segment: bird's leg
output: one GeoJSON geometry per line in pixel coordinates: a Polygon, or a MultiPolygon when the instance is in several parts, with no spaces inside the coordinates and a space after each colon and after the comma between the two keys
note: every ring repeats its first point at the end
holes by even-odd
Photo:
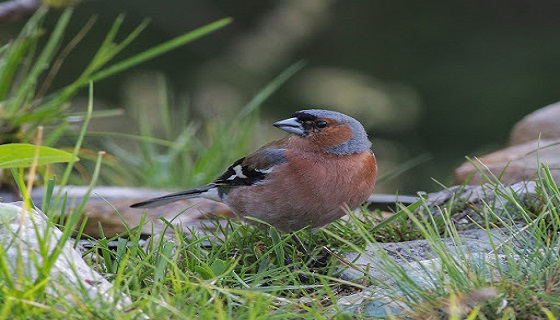
{"type": "MultiPolygon", "coordinates": [[[[284,264],[285,266],[289,266],[293,263],[293,259],[290,256],[288,252],[284,251],[284,264]]],[[[292,267],[289,268],[291,269],[289,270],[294,271],[292,267]]]]}
{"type": "Polygon", "coordinates": [[[311,268],[321,268],[326,267],[329,260],[332,254],[330,250],[325,246],[323,246],[321,251],[321,255],[317,257],[313,257],[311,262],[308,266],[311,268]]]}
{"type": "Polygon", "coordinates": [[[306,248],[301,240],[297,235],[296,233],[292,232],[291,234],[293,238],[298,246],[298,248],[304,255],[308,256],[308,252],[306,248]]]}
{"type": "Polygon", "coordinates": [[[322,251],[326,253],[317,258],[310,255],[308,251],[305,246],[301,240],[295,233],[291,233],[292,236],[296,242],[297,245],[301,253],[302,253],[311,260],[307,266],[310,268],[321,268],[326,266],[328,261],[328,259],[330,256],[330,250],[325,250],[325,246],[322,251]]]}

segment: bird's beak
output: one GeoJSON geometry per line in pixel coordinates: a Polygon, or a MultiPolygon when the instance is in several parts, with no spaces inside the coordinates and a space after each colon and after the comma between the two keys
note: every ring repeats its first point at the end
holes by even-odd
{"type": "Polygon", "coordinates": [[[303,127],[301,122],[296,118],[294,117],[295,118],[291,118],[283,120],[273,123],[273,127],[274,126],[289,133],[298,135],[303,136],[305,135],[305,131],[303,127]]]}

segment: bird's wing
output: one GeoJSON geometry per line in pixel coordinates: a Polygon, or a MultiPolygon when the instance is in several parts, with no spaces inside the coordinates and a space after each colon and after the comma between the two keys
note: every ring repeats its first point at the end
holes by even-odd
{"type": "Polygon", "coordinates": [[[213,182],[217,187],[231,187],[253,185],[265,179],[268,173],[272,171],[275,166],[286,162],[285,149],[275,148],[262,148],[248,156],[235,161],[224,173],[213,182]]]}
{"type": "Polygon", "coordinates": [[[184,199],[195,197],[203,197],[217,201],[221,201],[221,195],[216,188],[221,187],[230,188],[240,186],[252,185],[266,178],[267,173],[271,171],[273,167],[286,161],[284,153],[285,149],[267,148],[263,148],[246,157],[240,159],[236,161],[219,177],[211,183],[201,187],[175,193],[133,204],[131,207],[136,208],[151,208],[160,206],[184,199]]]}

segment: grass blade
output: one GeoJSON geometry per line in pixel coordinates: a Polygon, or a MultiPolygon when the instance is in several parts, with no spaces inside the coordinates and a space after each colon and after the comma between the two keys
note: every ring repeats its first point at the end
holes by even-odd
{"type": "Polygon", "coordinates": [[[15,99],[8,104],[7,109],[14,113],[17,111],[22,111],[28,109],[22,107],[27,97],[27,99],[33,98],[34,88],[37,84],[37,80],[41,74],[49,65],[55,53],[55,50],[60,43],[73,11],[70,7],[63,12],[58,21],[55,28],[40,56],[37,59],[31,71],[26,75],[25,80],[21,83],[15,95],[15,99]]]}
{"type": "Polygon", "coordinates": [[[130,68],[144,62],[161,55],[174,49],[197,39],[221,28],[232,22],[232,18],[225,18],[180,36],[154,47],[114,65],[98,72],[92,75],[91,80],[95,82],[130,68]]]}

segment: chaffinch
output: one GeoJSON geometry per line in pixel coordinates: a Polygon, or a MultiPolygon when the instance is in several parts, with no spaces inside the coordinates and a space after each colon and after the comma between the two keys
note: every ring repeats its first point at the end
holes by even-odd
{"type": "Polygon", "coordinates": [[[290,232],[298,230],[307,226],[322,227],[343,216],[348,208],[353,210],[360,205],[371,195],[375,183],[377,168],[376,159],[370,148],[371,144],[363,127],[358,121],[351,117],[335,111],[312,109],[295,112],[290,119],[275,122],[274,126],[289,133],[285,138],[271,142],[249,155],[236,161],[219,177],[205,186],[160,197],[137,203],[130,206],[148,208],[155,207],[190,197],[203,197],[222,202],[229,206],[235,214],[241,217],[253,217],[266,222],[280,230],[290,232]]]}

